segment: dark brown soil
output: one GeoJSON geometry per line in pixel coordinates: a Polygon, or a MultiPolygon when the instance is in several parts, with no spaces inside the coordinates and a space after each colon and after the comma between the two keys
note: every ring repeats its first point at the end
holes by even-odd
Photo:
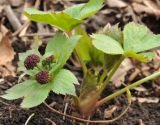
{"type": "MultiPolygon", "coordinates": [[[[1,99],[0,108],[0,123],[3,125],[23,125],[29,116],[34,113],[34,115],[30,120],[28,125],[51,125],[51,123],[44,118],[48,118],[52,120],[58,125],[80,125],[80,123],[69,119],[63,120],[62,116],[60,116],[52,112],[43,104],[35,108],[29,109],[30,110],[22,109],[19,106],[21,100],[12,101],[8,101],[1,99]]],[[[129,110],[122,118],[115,122],[108,125],[140,125],[141,120],[145,125],[160,125],[160,103],[152,104],[141,104],[136,101],[134,102],[133,102],[129,110]]],[[[123,95],[113,100],[106,104],[101,107],[99,111],[98,109],[92,119],[96,120],[103,119],[104,119],[104,110],[109,107],[109,106],[114,105],[118,106],[118,109],[113,113],[113,117],[115,117],[119,115],[125,108],[127,104],[125,95],[123,95]]],[[[48,104],[54,101],[58,103],[57,107],[61,109],[64,107],[63,100],[63,96],[59,96],[52,93],[47,100],[48,104]]],[[[102,96],[104,96],[112,93],[116,90],[114,86],[110,85],[105,91],[102,96]]],[[[18,80],[7,76],[6,81],[15,83],[18,80]]],[[[132,94],[136,97],[136,92],[135,94],[133,90],[132,94]]]]}

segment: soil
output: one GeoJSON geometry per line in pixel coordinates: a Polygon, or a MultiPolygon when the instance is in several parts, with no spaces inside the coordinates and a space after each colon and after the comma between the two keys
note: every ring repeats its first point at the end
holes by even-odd
{"type": "MultiPolygon", "coordinates": [[[[45,119],[48,118],[55,122],[58,125],[82,125],[82,123],[68,119],[67,117],[64,121],[62,117],[52,112],[43,104],[37,107],[30,109],[24,109],[20,108],[19,103],[20,105],[21,100],[9,101],[3,100],[5,99],[0,98],[0,125],[24,125],[24,124],[30,116],[34,113],[34,115],[29,122],[28,125],[52,125],[50,124],[52,123],[45,119]]],[[[122,118],[118,120],[113,123],[107,124],[110,125],[160,125],[160,103],[154,103],[150,104],[148,103],[144,103],[142,104],[137,101],[133,101],[131,106],[128,111],[122,118]]],[[[95,32],[109,22],[113,24],[119,23],[122,28],[123,28],[124,24],[132,19],[128,18],[125,22],[122,18],[119,18],[115,17],[116,13],[113,12],[107,15],[98,14],[95,16],[86,21],[86,29],[88,33],[92,33],[95,32]]],[[[105,104],[99,109],[96,112],[92,118],[92,119],[97,120],[103,120],[104,118],[104,110],[111,106],[118,106],[117,110],[113,113],[111,118],[113,118],[119,115],[125,108],[127,104],[126,98],[125,95],[121,95],[115,99],[105,104]]],[[[160,19],[158,19],[154,16],[149,16],[149,15],[145,17],[144,17],[142,21],[155,33],[160,33],[160,19]]],[[[12,63],[16,66],[17,66],[18,57],[18,53],[23,52],[29,49],[29,45],[27,45],[19,39],[16,39],[13,43],[12,45],[16,53],[15,58],[12,63]]],[[[47,99],[47,103],[57,102],[56,107],[58,110],[62,111],[64,107],[65,103],[64,98],[66,98],[62,96],[58,96],[52,93],[51,93],[47,99]]],[[[19,74],[15,77],[9,76],[4,78],[4,82],[2,86],[0,86],[0,94],[4,93],[4,91],[17,83],[18,78],[19,74]]],[[[106,89],[102,95],[102,97],[103,97],[112,93],[120,88],[124,87],[122,85],[118,88],[115,87],[114,84],[110,84],[106,89]]],[[[152,83],[150,83],[150,82],[143,86],[147,89],[151,89],[152,91],[147,95],[143,95],[143,97],[160,97],[158,96],[153,88],[152,83]]],[[[133,89],[132,93],[134,97],[139,97],[142,96],[138,94],[133,89]]],[[[67,113],[71,114],[73,112],[69,111],[67,113]]],[[[103,7],[107,9],[107,6],[103,7]]],[[[119,10],[114,9],[117,11],[119,10]]],[[[70,111],[70,106],[69,109],[70,111]]]]}
{"type": "MultiPolygon", "coordinates": [[[[29,122],[28,125],[51,125],[51,123],[45,119],[48,118],[55,122],[58,125],[82,125],[82,123],[71,120],[67,118],[64,121],[62,117],[52,112],[43,104],[35,108],[29,109],[20,109],[19,105],[21,101],[20,99],[15,101],[8,101],[1,99],[0,101],[4,103],[0,103],[0,123],[3,125],[23,125],[29,116],[34,113],[34,115],[29,122]]],[[[160,103],[150,104],[143,104],[139,103],[136,101],[134,101],[129,109],[129,110],[122,118],[118,120],[113,123],[107,124],[110,125],[141,125],[141,121],[142,122],[146,125],[160,125],[160,103]]],[[[104,110],[109,107],[112,106],[116,106],[118,107],[116,111],[112,114],[112,117],[115,117],[119,115],[125,108],[127,104],[126,98],[125,95],[121,95],[121,96],[111,101],[104,105],[99,109],[96,112],[92,119],[96,120],[103,119],[104,119],[104,110]]],[[[62,96],[58,96],[52,93],[51,93],[47,100],[47,103],[56,102],[57,102],[56,108],[61,110],[64,106],[64,97],[62,96]]],[[[112,93],[118,89],[116,88],[115,88],[113,84],[110,84],[106,89],[103,94],[102,97],[112,93]]],[[[7,77],[5,82],[9,82],[16,83],[17,79],[11,77],[7,77]]],[[[135,93],[137,92],[132,91],[133,96],[139,96],[135,93]]]]}

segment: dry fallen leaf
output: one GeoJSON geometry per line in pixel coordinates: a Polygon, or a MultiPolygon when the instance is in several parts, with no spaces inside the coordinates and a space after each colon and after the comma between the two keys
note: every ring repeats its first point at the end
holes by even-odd
{"type": "Polygon", "coordinates": [[[11,45],[11,41],[9,37],[8,31],[1,23],[0,28],[0,65],[4,65],[9,62],[11,62],[14,58],[14,54],[15,54],[13,49],[11,45]]]}
{"type": "Polygon", "coordinates": [[[113,7],[122,8],[127,6],[127,3],[123,2],[125,1],[119,0],[106,0],[106,3],[110,6],[108,7],[113,7]]]}
{"type": "Polygon", "coordinates": [[[160,99],[157,97],[149,97],[145,98],[139,97],[132,97],[132,101],[136,101],[136,100],[140,103],[159,103],[160,99]]]}
{"type": "Polygon", "coordinates": [[[0,26],[0,70],[4,72],[1,72],[2,77],[3,76],[10,75],[14,75],[15,67],[11,65],[13,64],[11,63],[14,58],[14,55],[15,53],[11,45],[11,39],[9,37],[8,31],[1,23],[0,26]]]}
{"type": "Polygon", "coordinates": [[[11,62],[14,58],[14,51],[11,45],[10,40],[8,37],[9,36],[3,36],[2,40],[0,42],[0,65],[5,65],[7,62],[11,62]]]}
{"type": "Polygon", "coordinates": [[[144,1],[142,0],[130,0],[133,2],[142,3],[144,1]]]}
{"type": "Polygon", "coordinates": [[[132,6],[135,12],[138,13],[143,13],[144,12],[148,14],[153,15],[160,16],[160,10],[156,4],[151,1],[147,0],[148,1],[144,0],[143,0],[144,4],[134,3],[132,3],[132,6]]]}
{"type": "Polygon", "coordinates": [[[113,76],[111,80],[115,85],[117,87],[118,87],[124,82],[126,74],[127,74],[127,71],[133,68],[132,61],[131,63],[130,59],[125,59],[120,66],[116,72],[113,76]]]}
{"type": "Polygon", "coordinates": [[[113,105],[115,106],[112,106],[104,110],[104,118],[111,118],[114,112],[116,111],[117,107],[118,106],[113,105]]]}
{"type": "Polygon", "coordinates": [[[9,62],[4,65],[6,66],[2,65],[4,66],[1,65],[0,68],[0,76],[4,77],[7,76],[11,75],[12,76],[16,76],[15,70],[17,69],[12,65],[12,62],[9,62]]]}
{"type": "Polygon", "coordinates": [[[141,120],[143,119],[139,119],[139,125],[145,125],[143,121],[141,120]]]}
{"type": "Polygon", "coordinates": [[[160,9],[159,5],[158,7],[156,3],[151,0],[143,0],[143,2],[151,11],[152,9],[152,11],[155,15],[160,16],[160,9]]]}
{"type": "Polygon", "coordinates": [[[17,7],[23,4],[24,2],[21,0],[9,0],[10,4],[15,7],[17,7]]]}

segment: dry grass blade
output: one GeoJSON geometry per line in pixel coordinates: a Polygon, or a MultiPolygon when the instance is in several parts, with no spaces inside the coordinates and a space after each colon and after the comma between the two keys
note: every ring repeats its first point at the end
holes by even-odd
{"type": "Polygon", "coordinates": [[[123,2],[125,1],[119,0],[106,0],[106,3],[111,7],[113,7],[122,8],[127,6],[127,3],[123,2]]]}
{"type": "Polygon", "coordinates": [[[27,125],[32,117],[34,116],[34,113],[30,115],[25,123],[25,125],[27,125]]]}

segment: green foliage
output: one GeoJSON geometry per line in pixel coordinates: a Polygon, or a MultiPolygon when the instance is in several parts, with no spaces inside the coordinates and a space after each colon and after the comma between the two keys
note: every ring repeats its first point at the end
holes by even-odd
{"type": "Polygon", "coordinates": [[[122,30],[118,27],[118,24],[112,26],[109,24],[107,24],[102,31],[98,32],[104,34],[114,39],[120,43],[121,45],[123,42],[123,34],[122,30]]]}
{"type": "Polygon", "coordinates": [[[74,37],[74,35],[69,38],[68,39],[65,35],[58,33],[60,34],[56,34],[53,39],[50,40],[46,48],[46,52],[49,52],[54,51],[54,52],[58,57],[57,56],[57,61],[56,66],[54,66],[50,72],[53,73],[58,71],[59,69],[63,67],[63,66],[66,62],[70,56],[74,49],[77,43],[81,36],[79,35],[75,35],[74,37]]]}
{"type": "Polygon", "coordinates": [[[47,98],[50,91],[50,89],[49,85],[38,85],[38,87],[37,85],[35,89],[34,87],[34,90],[25,97],[24,98],[21,104],[21,107],[25,108],[29,108],[34,107],[41,104],[41,103],[45,101],[46,97],[47,98]]]}
{"type": "Polygon", "coordinates": [[[123,54],[124,52],[119,42],[118,42],[112,38],[106,35],[100,34],[95,34],[91,36],[95,39],[92,41],[94,46],[98,49],[102,51],[107,54],[115,55],[119,54],[123,54]]]}
{"type": "Polygon", "coordinates": [[[142,55],[146,58],[147,58],[148,61],[152,60],[155,56],[154,53],[150,52],[144,52],[146,53],[141,53],[141,55],[142,55]]]}
{"type": "Polygon", "coordinates": [[[82,23],[81,21],[73,18],[69,15],[63,12],[45,12],[30,8],[29,8],[24,11],[24,15],[26,16],[33,21],[39,22],[42,23],[49,24],[58,28],[62,30],[67,32],[71,30],[74,27],[80,24],[81,23],[82,23]]]}
{"type": "Polygon", "coordinates": [[[104,0],[89,0],[89,2],[85,4],[81,4],[73,6],[64,10],[64,12],[68,14],[72,17],[79,20],[82,20],[93,15],[104,6],[103,5],[104,0]]]}
{"type": "Polygon", "coordinates": [[[132,22],[132,23],[127,24],[124,28],[123,34],[124,40],[123,47],[124,45],[124,50],[127,51],[133,51],[137,53],[140,52],[146,51],[160,46],[160,35],[155,35],[149,31],[147,27],[142,25],[138,24],[132,22]]]}
{"type": "Polygon", "coordinates": [[[89,63],[95,65],[99,64],[103,64],[104,60],[104,56],[103,52],[102,52],[95,48],[92,44],[92,40],[85,31],[81,29],[77,29],[76,31],[76,35],[77,34],[82,36],[76,47],[76,51],[85,63],[89,63]]]}
{"type": "MultiPolygon", "coordinates": [[[[94,40],[92,42],[95,47],[100,50],[107,54],[120,54],[125,56],[126,57],[131,57],[138,60],[142,62],[147,62],[147,61],[152,59],[153,58],[153,54],[151,53],[144,53],[144,52],[149,50],[160,46],[160,35],[154,35],[153,33],[149,32],[148,28],[142,25],[136,24],[132,22],[131,22],[124,27],[123,34],[123,41],[121,42],[122,38],[120,35],[121,33],[117,28],[118,34],[115,33],[115,35],[111,32],[107,31],[108,28],[106,28],[104,34],[95,34],[92,36],[94,40]],[[120,43],[122,43],[122,45],[118,44],[120,43]],[[117,39],[118,38],[120,39],[117,39]]],[[[113,28],[114,32],[115,31],[117,30],[113,28]]]]}
{"type": "Polygon", "coordinates": [[[62,95],[68,94],[76,96],[74,84],[73,86],[73,83],[78,84],[77,78],[73,75],[74,74],[69,71],[70,70],[63,69],[62,68],[56,76],[55,74],[55,77],[53,81],[52,88],[53,92],[57,93],[58,94],[64,94],[62,95]]]}
{"type": "Polygon", "coordinates": [[[125,56],[128,57],[129,57],[133,58],[142,62],[147,62],[148,60],[144,55],[135,53],[134,51],[127,51],[126,53],[125,51],[125,56]]]}
{"type": "Polygon", "coordinates": [[[3,95],[2,97],[9,100],[17,99],[28,95],[30,93],[31,93],[34,88],[36,88],[37,84],[34,83],[36,82],[32,80],[28,80],[26,81],[25,81],[19,84],[17,84],[13,87],[9,89],[6,91],[6,95],[3,95]]]}
{"type": "Polygon", "coordinates": [[[30,108],[38,105],[42,103],[47,97],[51,89],[54,93],[60,94],[64,94],[76,95],[75,90],[74,84],[78,84],[78,82],[76,78],[73,73],[68,70],[64,69],[62,69],[64,65],[70,56],[80,38],[80,36],[73,36],[69,38],[62,34],[56,34],[53,39],[50,40],[46,48],[46,53],[42,56],[38,53],[38,48],[31,50],[30,50],[25,53],[20,54],[20,60],[19,64],[20,70],[26,72],[29,76],[30,74],[30,79],[23,82],[12,87],[11,89],[7,90],[5,95],[2,95],[3,98],[10,100],[16,99],[24,97],[23,101],[21,105],[24,108],[30,108]],[[24,61],[27,56],[34,53],[35,53],[40,56],[41,60],[33,70],[26,70],[25,66],[24,65],[24,61]],[[49,70],[49,74],[51,78],[47,84],[41,84],[36,81],[35,76],[38,72],[42,71],[43,70],[49,70]],[[42,60],[51,55],[53,54],[57,54],[57,58],[56,59],[52,64],[50,68],[44,68],[42,64],[42,60]]]}
{"type": "Polygon", "coordinates": [[[57,28],[66,32],[68,32],[72,30],[73,28],[82,23],[82,20],[88,17],[93,15],[94,14],[100,9],[102,8],[103,4],[103,0],[89,0],[89,2],[85,4],[81,4],[73,6],[64,10],[65,11],[55,12],[45,12],[41,11],[31,8],[29,8],[24,11],[24,15],[28,17],[30,20],[42,23],[49,24],[56,27],[57,28]]]}

